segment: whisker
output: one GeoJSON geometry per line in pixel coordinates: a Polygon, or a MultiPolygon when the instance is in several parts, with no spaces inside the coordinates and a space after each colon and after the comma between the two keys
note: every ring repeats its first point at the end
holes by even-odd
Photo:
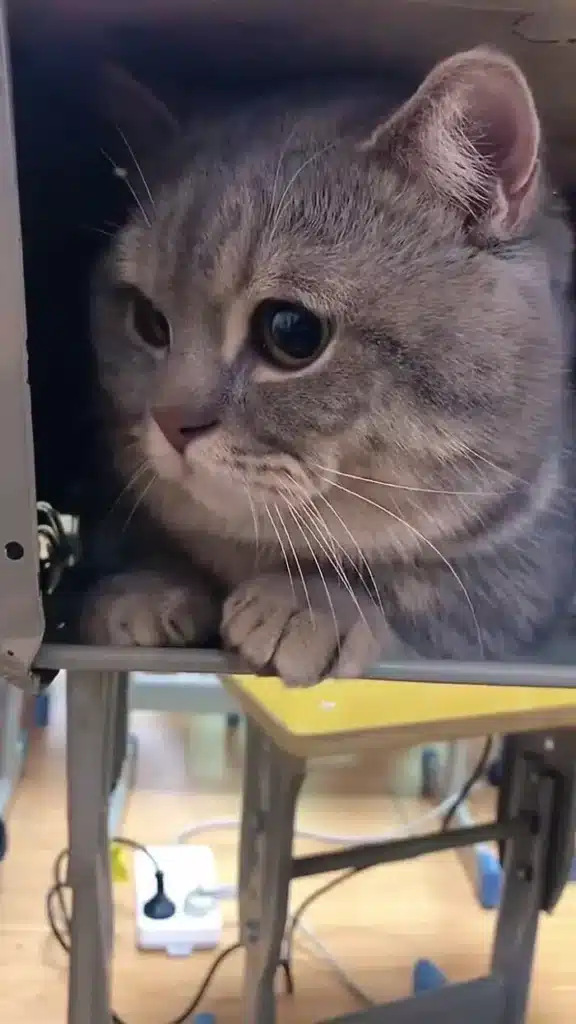
{"type": "Polygon", "coordinates": [[[103,228],[84,224],[79,226],[81,230],[99,234],[104,236],[108,238],[114,238],[114,232],[106,230],[103,228]]]}
{"type": "Polygon", "coordinates": [[[309,515],[314,517],[315,524],[324,530],[325,541],[329,544],[333,556],[342,564],[342,558],[338,558],[337,547],[340,553],[355,565],[353,560],[349,554],[333,535],[320,512],[314,505],[309,495],[303,486],[298,481],[293,480],[289,483],[283,479],[278,478],[279,486],[283,493],[289,494],[293,498],[296,503],[296,507],[302,507],[309,515]]]}
{"type": "Polygon", "coordinates": [[[275,209],[275,204],[280,173],[284,159],[288,151],[289,146],[296,132],[298,126],[296,123],[290,131],[279,155],[272,187],[270,204],[269,217],[268,219],[271,227],[274,226],[273,221],[275,209]]]}
{"type": "MultiPolygon", "coordinates": [[[[336,558],[336,547],[352,568],[357,576],[371,602],[374,604],[374,595],[370,590],[358,565],[352,556],[339,541],[330,528],[325,518],[314,504],[305,488],[297,479],[291,479],[290,484],[283,478],[277,477],[281,488],[287,488],[296,500],[301,500],[291,488],[291,484],[298,489],[304,497],[303,505],[309,513],[314,515],[316,524],[324,531],[325,539],[336,558]]],[[[370,565],[356,540],[344,521],[324,495],[318,491],[316,495],[321,498],[335,517],[340,523],[360,556],[360,561],[366,568],[368,577],[373,587],[377,600],[378,607],[383,617],[386,618],[380,592],[370,565]]]]}
{"type": "Polygon", "coordinates": [[[306,521],[305,517],[297,510],[287,498],[284,494],[283,496],[293,517],[297,517],[299,523],[307,529],[313,540],[320,545],[322,551],[328,559],[351,598],[360,616],[367,628],[370,628],[351,584],[344,571],[335,558],[331,555],[322,538],[306,521]]]}
{"type": "Polygon", "coordinates": [[[148,228],[151,228],[151,222],[146,212],[143,204],[132,184],[130,180],[128,172],[125,168],[118,166],[109,154],[101,147],[100,151],[105,158],[111,164],[115,176],[124,183],[132,196],[144,219],[148,228]]]}
{"type": "Polygon", "coordinates": [[[145,177],[141,166],[132,148],[125,135],[117,124],[116,128],[129,154],[140,177],[147,194],[148,198],[153,209],[155,209],[155,205],[150,188],[145,177]]]}
{"type": "Polygon", "coordinates": [[[151,466],[144,460],[143,460],[134,472],[128,481],[121,490],[108,510],[106,514],[107,517],[113,513],[128,491],[132,489],[145,473],[145,471],[154,472],[151,466]]]}
{"type": "Polygon", "coordinates": [[[125,168],[120,168],[114,160],[107,151],[100,147],[100,152],[107,161],[111,166],[115,174],[122,177],[122,172],[126,173],[125,168]]]}
{"type": "Polygon", "coordinates": [[[258,520],[255,506],[247,478],[244,475],[243,480],[247,495],[253,520],[256,554],[258,559],[259,547],[259,539],[260,541],[258,520]]]}
{"type": "Polygon", "coordinates": [[[429,494],[436,494],[448,496],[479,496],[489,496],[493,494],[497,494],[500,492],[472,491],[460,491],[429,488],[396,484],[344,472],[328,467],[324,467],[319,464],[312,463],[318,470],[344,478],[360,482],[382,486],[387,488],[409,492],[429,494]]]}
{"type": "MultiPolygon", "coordinates": [[[[463,592],[472,616],[476,631],[481,657],[484,657],[484,646],[480,629],[474,606],[467,589],[462,580],[450,562],[433,543],[408,522],[388,509],[340,484],[333,482],[331,485],[383,512],[404,526],[423,543],[430,547],[433,552],[437,555],[452,575],[463,592]]],[[[322,477],[325,483],[331,483],[328,479],[322,477]]]]}
{"type": "Polygon", "coordinates": [[[124,180],[127,187],[129,191],[137,205],[145,221],[148,228],[151,228],[151,222],[139,197],[128,177],[126,177],[122,180],[124,180]]]}
{"type": "MultiPolygon", "coordinates": [[[[369,562],[355,538],[343,519],[323,493],[318,492],[318,496],[327,506],[330,511],[338,521],[354,545],[366,570],[378,601],[379,608],[384,618],[386,618],[382,600],[374,575],[369,562]]],[[[353,559],[349,556],[352,563],[359,573],[358,567],[353,559]]],[[[342,548],[343,552],[346,549],[342,548]]]]}
{"type": "Polygon", "coordinates": [[[135,432],[136,433],[129,433],[126,438],[122,440],[121,444],[122,450],[127,452],[132,450],[137,446],[142,446],[142,438],[139,434],[135,432]]]}
{"type": "MultiPolygon", "coordinates": [[[[458,438],[457,447],[458,454],[465,455],[479,473],[480,471],[479,467],[471,460],[476,460],[515,483],[530,487],[532,482],[512,472],[504,467],[500,466],[488,457],[458,438]]],[[[449,441],[454,440],[448,430],[439,428],[443,434],[449,441]]],[[[561,486],[562,490],[572,492],[574,488],[561,486]]]]}
{"type": "Polygon", "coordinates": [[[283,529],[285,534],[300,577],[304,592],[312,623],[315,629],[316,623],[316,619],[313,611],[308,589],[301,563],[289,532],[278,506],[274,504],[274,510],[278,516],[279,521],[283,529]]]}
{"type": "MultiPolygon", "coordinates": [[[[316,526],[324,531],[324,538],[331,548],[332,552],[336,558],[336,547],[340,550],[342,555],[353,569],[370,600],[374,603],[374,598],[355,560],[334,535],[325,519],[310,499],[305,489],[298,481],[294,480],[293,484],[301,491],[305,498],[303,505],[309,515],[313,514],[316,526]]],[[[378,606],[384,618],[385,614],[379,591],[370,566],[353,536],[328,501],[324,499],[328,507],[341,522],[343,527],[350,537],[360,556],[360,560],[364,563],[378,599],[378,606]]],[[[286,487],[298,501],[297,495],[284,481],[280,480],[281,486],[286,487]]]]}
{"type": "Polygon", "coordinates": [[[477,460],[497,472],[507,477],[511,480],[517,483],[528,484],[529,482],[506,469],[498,465],[488,458],[482,455],[472,448],[463,442],[460,442],[463,453],[467,455],[470,461],[473,459],[477,460]]]}
{"type": "Polygon", "coordinates": [[[293,185],[299,176],[306,167],[320,157],[326,152],[334,148],[335,143],[329,143],[305,159],[289,180],[280,199],[276,210],[276,214],[272,223],[269,241],[273,239],[282,213],[285,207],[288,196],[293,185]]]}
{"type": "Polygon", "coordinates": [[[294,508],[283,493],[282,498],[286,504],[290,513],[306,544],[314,561],[319,575],[322,581],[332,616],[334,624],[336,640],[339,652],[340,652],[340,633],[337,619],[331,595],[322,568],[314,550],[295,514],[294,508]]]}
{"type": "MultiPolygon", "coordinates": [[[[530,488],[534,485],[534,481],[528,480],[511,472],[495,463],[485,456],[476,450],[465,444],[462,446],[465,450],[462,454],[469,453],[465,455],[479,473],[480,471],[479,467],[471,460],[475,459],[481,462],[497,472],[506,476],[513,482],[524,486],[530,488]]],[[[572,494],[576,493],[574,487],[565,484],[557,483],[558,491],[565,493],[572,494]]]]}
{"type": "MultiPolygon", "coordinates": [[[[476,479],[482,484],[491,478],[482,467],[478,465],[467,451],[461,449],[458,453],[459,462],[454,467],[455,472],[457,472],[460,478],[469,479],[470,469],[474,472],[476,479]],[[465,465],[460,464],[461,459],[465,459],[465,465]]],[[[508,486],[507,482],[504,482],[504,487],[508,486]]]]}
{"type": "Polygon", "coordinates": [[[264,507],[278,541],[286,567],[294,599],[296,599],[296,594],[293,576],[285,546],[266,502],[264,503],[264,507]]]}
{"type": "Polygon", "coordinates": [[[133,506],[131,511],[126,520],[122,528],[122,533],[125,533],[137,510],[140,506],[152,487],[156,482],[158,478],[155,472],[152,479],[146,484],[133,506]]]}

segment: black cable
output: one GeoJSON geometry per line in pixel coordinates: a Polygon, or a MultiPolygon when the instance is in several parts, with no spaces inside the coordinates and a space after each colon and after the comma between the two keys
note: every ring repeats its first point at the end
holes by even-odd
{"type": "Polygon", "coordinates": [[[156,874],[159,874],[163,876],[163,874],[156,859],[145,845],[127,837],[114,837],[110,843],[125,846],[135,851],[139,851],[145,854],[151,862],[154,868],[156,874]]]}
{"type": "MultiPolygon", "coordinates": [[[[65,875],[64,866],[68,859],[68,849],[63,849],[58,855],[53,866],[53,884],[47,893],[46,902],[46,910],[49,923],[54,936],[64,951],[69,954],[69,942],[66,936],[69,936],[71,921],[70,914],[64,901],[64,894],[69,888],[65,875]],[[54,903],[58,905],[58,909],[64,928],[57,922],[55,913],[54,903]]],[[[154,868],[157,880],[162,886],[164,877],[157,861],[146,846],[126,837],[115,837],[112,842],[143,852],[150,860],[154,868]]]]}
{"type": "MultiPolygon", "coordinates": [[[[64,849],[58,854],[53,867],[53,883],[47,894],[46,901],[47,918],[53,935],[65,953],[70,954],[71,916],[64,899],[64,895],[70,888],[64,873],[64,866],[68,859],[68,850],[64,849]],[[61,923],[57,918],[57,912],[61,915],[61,923]]],[[[192,1001],[178,1017],[169,1022],[169,1024],[186,1024],[193,1013],[197,1010],[221,964],[234,952],[242,948],[242,942],[237,942],[223,949],[212,963],[205,976],[192,1001]]],[[[111,842],[144,852],[154,865],[157,878],[164,878],[157,861],[144,845],[124,837],[116,837],[111,842]]],[[[293,994],[293,981],[289,962],[282,962],[278,965],[284,971],[288,993],[293,994]]],[[[113,1024],[125,1024],[127,1023],[112,1010],[111,1015],[113,1024]]]]}
{"type": "MultiPolygon", "coordinates": [[[[281,963],[291,970],[294,935],[303,915],[316,900],[334,889],[360,872],[377,865],[370,864],[349,868],[311,893],[300,905],[292,917],[289,929],[285,941],[285,951],[281,963]]],[[[483,775],[488,765],[493,745],[493,737],[488,737],[475,767],[460,792],[454,803],[444,817],[442,823],[441,830],[446,831],[449,827],[457,810],[467,798],[475,784],[483,775]]]]}
{"type": "Polygon", "coordinates": [[[309,894],[302,902],[291,918],[289,927],[284,942],[284,952],[280,963],[291,976],[293,955],[294,935],[303,915],[315,901],[355,875],[367,869],[368,865],[360,867],[353,867],[332,878],[309,894]]]}
{"type": "MultiPolygon", "coordinates": [[[[303,915],[315,901],[352,877],[375,865],[370,863],[349,868],[319,887],[306,897],[292,916],[289,929],[285,939],[284,952],[278,964],[284,972],[288,994],[293,994],[294,988],[292,968],[294,934],[303,915]]],[[[69,938],[71,919],[64,901],[64,893],[69,887],[62,875],[62,867],[68,856],[68,851],[63,849],[54,862],[54,882],[47,895],[46,906],[48,920],[53,934],[63,950],[69,954],[70,950],[69,938]],[[64,931],[56,920],[53,902],[57,902],[59,911],[64,923],[64,931]]],[[[467,798],[476,783],[486,771],[493,745],[493,737],[488,737],[477,763],[452,806],[442,821],[441,832],[448,829],[458,809],[467,798]]],[[[178,1018],[168,1024],[185,1024],[199,1006],[220,966],[228,956],[242,947],[242,942],[237,942],[224,949],[213,962],[203,980],[193,1000],[178,1018]]],[[[144,852],[153,863],[158,883],[163,884],[163,874],[157,862],[146,846],[126,837],[116,837],[113,842],[144,852]]],[[[125,1024],[121,1017],[112,1012],[112,1024],[125,1024]]]]}
{"type": "Polygon", "coordinates": [[[450,808],[444,816],[441,826],[441,831],[444,832],[448,830],[458,810],[466,800],[470,794],[474,786],[485,773],[490,759],[494,740],[491,735],[486,741],[476,765],[469,777],[463,786],[458,796],[450,808]]]}
{"type": "MultiPolygon", "coordinates": [[[[217,971],[223,962],[234,952],[242,948],[242,943],[237,942],[225,948],[215,959],[206,974],[193,1000],[179,1016],[171,1021],[170,1024],[185,1024],[189,1021],[189,1017],[196,1011],[207,991],[217,971]]],[[[125,1022],[113,1014],[113,1024],[125,1024],[125,1022]]]]}

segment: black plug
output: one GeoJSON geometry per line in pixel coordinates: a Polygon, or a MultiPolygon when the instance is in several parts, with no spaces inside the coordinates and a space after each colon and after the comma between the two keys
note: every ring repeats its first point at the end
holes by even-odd
{"type": "Polygon", "coordinates": [[[156,892],[152,898],[146,902],[143,909],[145,915],[151,919],[158,920],[163,920],[172,917],[176,911],[175,904],[166,896],[164,886],[164,874],[160,870],[156,870],[155,874],[157,886],[156,892]]]}

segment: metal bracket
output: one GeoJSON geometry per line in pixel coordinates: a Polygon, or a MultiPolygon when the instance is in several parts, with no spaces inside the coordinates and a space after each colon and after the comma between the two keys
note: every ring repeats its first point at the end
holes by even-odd
{"type": "MultiPolygon", "coordinates": [[[[504,742],[502,760],[502,781],[500,787],[498,807],[498,820],[505,821],[517,808],[513,788],[511,768],[515,758],[523,758],[528,764],[530,769],[541,782],[547,779],[553,782],[553,808],[546,863],[542,909],[551,912],[555,907],[570,876],[574,852],[574,839],[576,832],[576,730],[571,729],[528,733],[507,737],[504,742]]],[[[534,813],[534,807],[522,806],[521,813],[534,813]]],[[[500,855],[503,862],[505,843],[500,845],[500,855]]]]}

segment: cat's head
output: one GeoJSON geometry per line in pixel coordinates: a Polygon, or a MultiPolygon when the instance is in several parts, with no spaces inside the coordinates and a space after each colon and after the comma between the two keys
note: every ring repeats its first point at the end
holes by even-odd
{"type": "Polygon", "coordinates": [[[551,294],[550,229],[541,174],[540,125],[530,89],[516,64],[501,54],[482,47],[438,64],[411,99],[394,112],[375,90],[333,94],[326,102],[265,104],[259,109],[202,120],[187,133],[175,132],[157,103],[151,113],[143,91],[135,98],[140,117],[132,135],[123,122],[126,139],[139,156],[140,137],[155,126],[161,140],[150,172],[129,163],[130,184],[137,196],[129,223],[119,232],[96,284],[94,331],[102,381],[120,418],[130,425],[141,452],[161,476],[173,479],[221,512],[249,499],[258,507],[273,507],[284,499],[296,507],[320,492],[337,503],[343,487],[362,494],[367,517],[370,501],[393,503],[397,515],[416,524],[430,519],[432,535],[459,528],[458,516],[485,505],[487,496],[532,469],[545,447],[558,410],[564,353],[561,326],[551,294]],[[418,491],[452,492],[450,497],[418,491]]]}

